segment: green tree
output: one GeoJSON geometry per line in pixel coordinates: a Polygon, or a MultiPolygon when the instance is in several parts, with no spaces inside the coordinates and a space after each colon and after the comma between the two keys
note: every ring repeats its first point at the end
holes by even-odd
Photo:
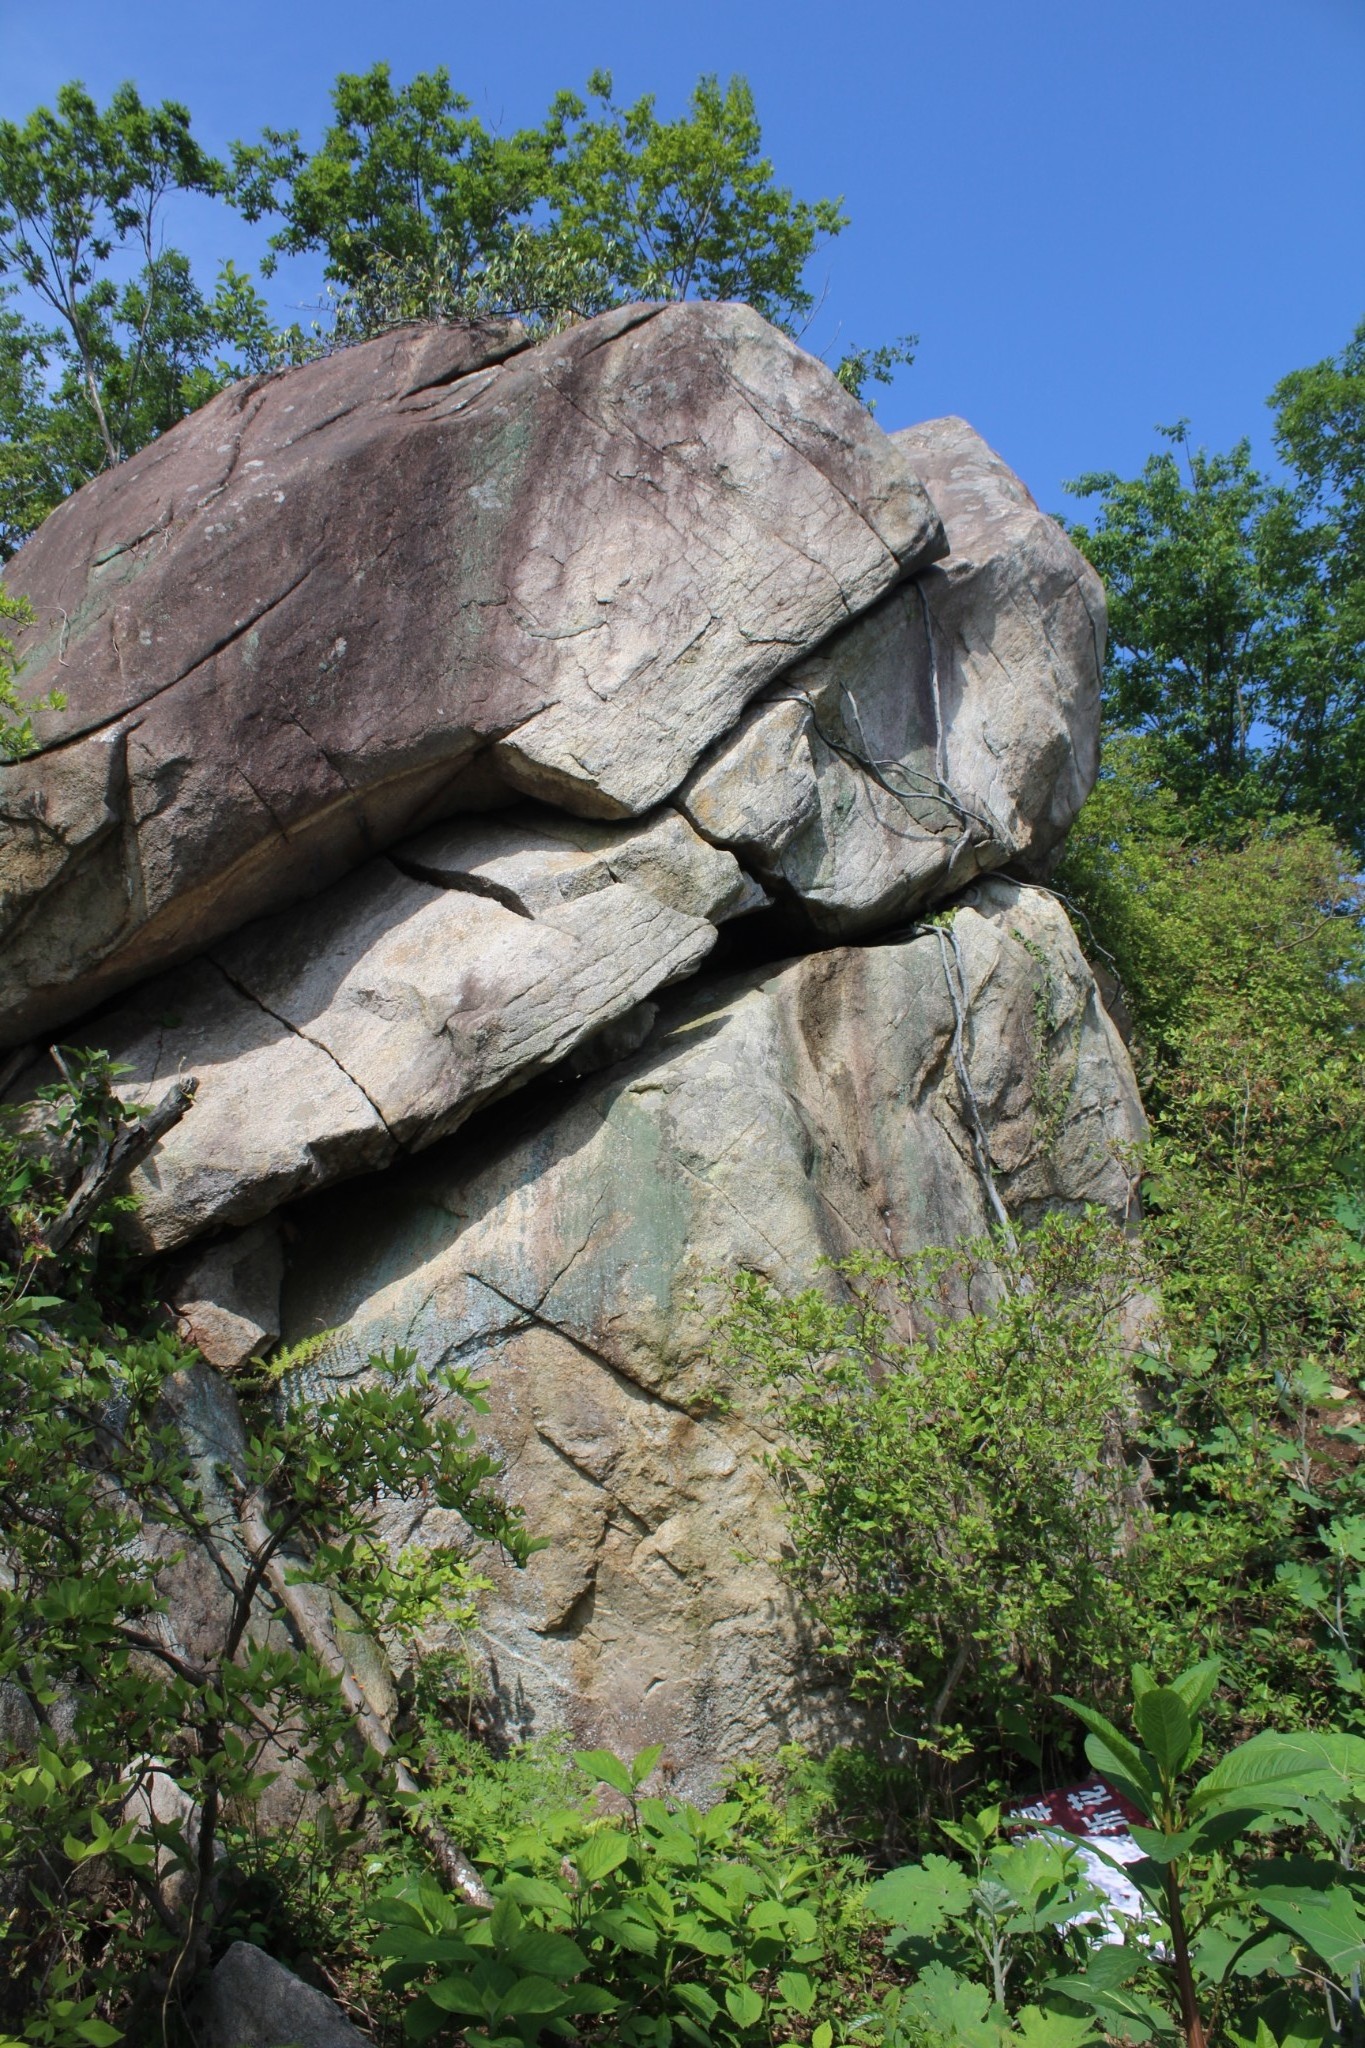
{"type": "Polygon", "coordinates": [[[471,1571],[471,1546],[498,1544],[519,1564],[535,1546],[496,1489],[497,1463],[475,1439],[481,1390],[462,1369],[425,1375],[410,1353],[372,1359],[366,1377],[310,1403],[280,1370],[239,1379],[233,1396],[120,1283],[109,1235],[114,1209],[99,1200],[121,1158],[131,1164],[144,1129],[111,1092],[108,1062],[63,1060],[67,1077],[0,1121],[0,1680],[6,1711],[0,1729],[1,2019],[58,2048],[107,2048],[122,2021],[144,2038],[164,2038],[151,2016],[176,1999],[202,1961],[214,1919],[218,1844],[230,1811],[247,1812],[284,1768],[329,1807],[377,1800],[454,1888],[480,1894],[479,1879],[440,1827],[424,1817],[406,1743],[373,1708],[353,1673],[346,1636],[367,1625],[413,1652],[432,1624],[460,1627],[482,1582],[471,1571]],[[451,1510],[466,1533],[433,1550],[396,1553],[379,1526],[380,1501],[451,1510]],[[197,1408],[211,1451],[183,1423],[197,1408]],[[176,1625],[170,1597],[182,1569],[181,1592],[176,1625]]]}
{"type": "Polygon", "coordinates": [[[611,73],[598,72],[588,82],[589,104],[561,94],[552,119],[564,123],[564,146],[557,152],[549,191],[554,236],[565,240],[580,259],[608,277],[618,298],[742,300],[790,332],[815,303],[803,276],[819,239],[836,235],[848,224],[839,200],[802,201],[776,183],[772,162],[762,154],[760,126],[747,80],[703,76],[694,88],[685,117],[660,122],[651,94],[624,108],[614,102],[611,73]]]}
{"type": "Polygon", "coordinates": [[[1278,737],[1273,752],[1278,793],[1292,807],[1331,819],[1360,853],[1365,835],[1365,328],[1362,323],[1343,352],[1285,377],[1272,394],[1277,451],[1293,479],[1292,503],[1268,519],[1263,546],[1269,572],[1294,599],[1270,693],[1269,716],[1278,737]]]}
{"type": "Polygon", "coordinates": [[[163,432],[227,380],[267,360],[270,331],[262,303],[247,279],[228,265],[210,296],[196,284],[185,256],[164,243],[164,214],[172,193],[217,193],[223,168],[194,141],[187,109],[174,102],[146,106],[132,84],[119,87],[104,110],[74,82],[21,123],[0,121],[0,288],[23,293],[40,318],[25,318],[10,305],[0,313],[0,481],[6,486],[0,550],[9,555],[61,496],[163,432]]]}
{"type": "Polygon", "coordinates": [[[404,264],[434,277],[439,267],[459,293],[544,193],[550,157],[562,128],[554,122],[504,138],[490,134],[451,83],[444,66],[395,88],[388,63],[378,63],[365,73],[341,73],[331,91],[334,118],[315,153],[302,148],[297,130],[267,130],[259,143],[233,145],[230,195],[250,221],[277,214],[283,223],[272,235],[262,269],[269,275],[281,255],[322,251],[327,279],[341,287],[362,288],[377,259],[404,264]]]}
{"type": "Polygon", "coordinates": [[[1105,579],[1110,603],[1110,652],[1104,680],[1105,716],[1111,730],[1140,732],[1152,740],[1147,761],[1207,835],[1286,805],[1321,815],[1360,852],[1365,850],[1365,481],[1365,334],[1363,327],[1340,356],[1285,378],[1273,395],[1276,443],[1288,475],[1276,482],[1254,467],[1246,441],[1225,455],[1194,448],[1186,421],[1163,431],[1173,446],[1151,457],[1136,479],[1091,473],[1067,488],[1099,502],[1095,523],[1071,531],[1105,579]]]}
{"type": "Polygon", "coordinates": [[[1145,1159],[1143,1244],[1163,1300],[1162,1341],[1147,1360],[1145,1445],[1162,1522],[1167,1594],[1152,1606],[1151,1656],[1173,1660],[1190,1641],[1225,1657],[1228,1686],[1218,1708],[1224,1736],[1282,1717],[1317,1720],[1347,1711],[1340,1670],[1359,1663],[1365,1611],[1347,1601],[1354,1637],[1307,1642],[1301,1611],[1329,1581],[1347,1596],[1355,1578],[1338,1552],[1362,1503],[1350,1390],[1365,1368],[1365,1256],[1354,1228],[1365,1115],[1362,1009],[1365,895],[1353,861],[1322,825],[1293,818],[1223,829],[1210,845],[1165,782],[1160,742],[1129,737],[1108,746],[1105,770],[1071,837],[1056,879],[1085,913],[1095,958],[1120,984],[1153,1133],[1145,1159]]]}
{"type": "Polygon", "coordinates": [[[594,73],[585,98],[560,92],[540,126],[500,137],[485,129],[442,67],[398,88],[382,62],[363,74],[341,74],[332,92],[334,118],[315,153],[303,149],[297,131],[267,131],[259,143],[234,145],[231,192],[248,219],[279,215],[266,267],[286,253],[322,252],[328,281],[358,299],[364,320],[477,310],[583,315],[635,299],[737,298],[789,328],[814,304],[803,273],[818,241],[846,225],[837,201],[801,201],[776,183],[747,82],[702,77],[682,118],[661,122],[651,95],[623,108],[613,100],[610,73],[594,73]]]}

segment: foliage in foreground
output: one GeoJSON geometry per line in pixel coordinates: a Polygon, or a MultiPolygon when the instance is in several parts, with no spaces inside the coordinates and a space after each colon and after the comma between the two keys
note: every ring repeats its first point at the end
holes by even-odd
{"type": "Polygon", "coordinates": [[[383,1500],[454,1510],[470,1537],[525,1560],[533,1543],[495,1489],[497,1466],[474,1438],[481,1389],[462,1371],[426,1376],[408,1354],[372,1360],[369,1377],[305,1408],[269,1378],[237,1385],[243,1408],[163,1327],[131,1333],[96,1285],[109,1214],[71,1257],[52,1259],[46,1236],[72,1178],[105,1151],[123,1116],[98,1055],[43,1091],[27,1119],[10,1109],[0,1132],[0,1526],[5,1530],[0,1602],[0,1693],[6,1714],[0,1760],[0,1852],[7,1877],[0,2019],[29,2022],[30,2039],[110,2041],[99,2007],[134,1990],[129,2026],[148,2033],[152,2011],[175,2001],[203,1959],[213,1918],[220,1826],[228,1810],[252,1805],[286,1767],[300,1790],[331,1800],[377,1800],[401,1817],[403,1784],[349,1697],[327,1627],[296,1631],[298,1603],[316,1585],[329,1612],[334,1602],[412,1641],[464,1618],[477,1585],[465,1546],[394,1556],[378,1522],[383,1500]],[[173,1590],[182,1627],[168,1619],[173,1590]]]}

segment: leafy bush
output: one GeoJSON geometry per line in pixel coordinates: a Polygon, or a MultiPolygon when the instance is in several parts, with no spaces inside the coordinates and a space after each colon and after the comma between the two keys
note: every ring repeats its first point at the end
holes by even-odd
{"type": "Polygon", "coordinates": [[[1275,1720],[1341,1718],[1340,1655],[1359,1664],[1359,1627],[1346,1605],[1341,1629],[1323,1619],[1322,1589],[1353,1584],[1360,1573],[1341,1548],[1363,1506],[1359,1466],[1365,1263],[1356,1227],[1365,1091],[1361,1013],[1365,898],[1351,863],[1320,826],[1292,820],[1198,843],[1156,776],[1150,750],[1132,739],[1118,744],[1070,842],[1058,877],[1086,911],[1096,954],[1118,973],[1135,1028],[1135,1054],[1154,1130],[1146,1161],[1144,1249],[1161,1294],[1164,1340],[1144,1361],[1147,1412],[1143,1434],[1168,1556],[1165,1630],[1149,1639],[1155,1660],[1174,1663],[1193,1642],[1225,1660],[1216,1727],[1222,1740],[1275,1720]]]}
{"type": "Polygon", "coordinates": [[[844,1299],[810,1288],[785,1301],[754,1276],[740,1276],[719,1330],[723,1366],[768,1391],[777,1442],[769,1466],[781,1491],[792,1547],[790,1570],[823,1627],[826,1646],[864,1698],[881,1704],[896,1743],[918,1765],[920,1793],[940,1796],[1011,1749],[1038,1760],[1061,1726],[1050,1697],[1063,1683],[1094,1689],[1117,1669],[1137,1590],[1131,1558],[1133,1385],[1122,1347],[1141,1279],[1131,1244],[1101,1216],[1049,1219],[1010,1250],[991,1240],[898,1261],[868,1254],[834,1267],[844,1299]]]}
{"type": "MultiPolygon", "coordinates": [[[[0,629],[0,763],[17,760],[32,750],[34,743],[32,716],[35,709],[62,709],[66,700],[56,691],[36,703],[25,704],[16,691],[14,679],[17,668],[13,643],[0,629]]],[[[0,586],[0,628],[7,624],[18,627],[33,623],[35,616],[26,598],[12,597],[0,586]]]]}
{"type": "Polygon", "coordinates": [[[408,1560],[391,1556],[375,1526],[379,1498],[421,1500],[458,1511],[471,1535],[525,1560],[533,1543],[492,1486],[498,1472],[465,1418],[480,1407],[480,1388],[462,1371],[427,1377],[408,1354],[372,1359],[370,1377],[307,1409],[282,1398],[271,1378],[239,1383],[246,1424],[233,1427],[233,1400],[164,1328],[131,1334],[101,1297],[99,1259],[108,1213],[58,1262],[48,1249],[70,1180],[109,1151],[123,1119],[104,1062],[67,1060],[68,1077],[38,1098],[39,1128],[10,1111],[0,1132],[0,1524],[5,1534],[0,1589],[0,1693],[6,1708],[0,1752],[0,1843],[7,1871],[2,2017],[26,2025],[26,2039],[108,2043],[110,2013],[142,2026],[152,2009],[174,1999],[202,1960],[213,1919],[219,1823],[228,1807],[249,1806],[284,1768],[320,1799],[377,1798],[398,1817],[412,1781],[401,1751],[369,1711],[326,1620],[330,1593],[413,1628],[467,1602],[470,1570],[461,1550],[427,1556],[415,1592],[408,1560]],[[195,1399],[208,1400],[214,1449],[198,1452],[182,1418],[195,1399]],[[190,1633],[171,1626],[169,1590],[186,1570],[193,1599],[190,1633]]]}
{"type": "Polygon", "coordinates": [[[850,1952],[857,1918],[857,1872],[782,1836],[774,1811],[750,1778],[703,1814],[695,1806],[644,1795],[661,1752],[654,1747],[627,1763],[605,1750],[579,1755],[580,1771],[615,1796],[620,1812],[597,1814],[581,1804],[545,1813],[504,1840],[489,1880],[496,1902],[490,1915],[421,1882],[398,1888],[383,1910],[389,1926],[378,1943],[394,1986],[421,1986],[406,2023],[409,2036],[422,2042],[461,2027],[472,2048],[494,2043],[534,2042],[546,2026],[568,2038],[578,2020],[599,2020],[603,2038],[634,2048],[666,2048],[673,2040],[751,2048],[804,2032],[850,1952]]]}

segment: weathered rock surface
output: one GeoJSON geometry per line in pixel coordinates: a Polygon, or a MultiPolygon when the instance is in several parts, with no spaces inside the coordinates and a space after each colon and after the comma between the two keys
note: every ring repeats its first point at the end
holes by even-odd
{"type": "MultiPolygon", "coordinates": [[[[210,1229],[257,1218],[303,1192],[384,1164],[401,1149],[420,1149],[452,1131],[479,1107],[593,1043],[661,988],[693,971],[715,943],[717,922],[763,900],[729,854],[709,846],[671,810],[635,827],[559,819],[532,806],[532,812],[437,827],[390,859],[374,860],[309,903],[247,927],[192,966],[152,981],[100,1020],[94,1036],[127,1070],[119,1085],[126,1098],[151,1104],[188,1072],[200,1081],[195,1111],[163,1138],[133,1180],[140,1207],[129,1234],[147,1251],[164,1251],[210,1229]]],[[[215,1347],[236,1341],[200,1309],[197,1322],[215,1347]]]]}
{"type": "Polygon", "coordinates": [[[950,417],[896,435],[928,490],[949,536],[949,558],[896,590],[789,671],[693,775],[681,800],[686,813],[706,836],[734,850],[751,872],[806,911],[818,930],[843,936],[869,932],[1007,860],[1036,873],[1068,828],[1092,785],[1097,764],[1099,672],[1103,657],[1104,603],[1099,580],[1054,521],[1039,513],[1024,485],[965,423],[950,417]]]}
{"type": "MultiPolygon", "coordinates": [[[[742,1391],[732,1414],[707,1412],[712,1276],[751,1267],[785,1288],[810,1282],[820,1258],[871,1245],[899,1253],[985,1231],[990,1219],[949,1057],[955,1014],[936,933],[902,943],[826,952],[671,998],[648,1045],[548,1118],[533,1113],[520,1138],[485,1134],[478,1154],[447,1148],[387,1175],[382,1215],[367,1190],[341,1191],[297,1215],[282,1304],[287,1340],[342,1326],[309,1374],[350,1376],[374,1349],[407,1344],[429,1365],[459,1359],[489,1379],[495,1437],[509,1459],[509,1489],[552,1545],[522,1574],[506,1573],[487,1623],[488,1654],[508,1719],[624,1747],[662,1740],[686,1788],[712,1783],[718,1763],[818,1729],[828,1698],[803,1659],[799,1624],[775,1569],[778,1520],[758,1463],[761,1429],[742,1391]]],[[[1044,893],[993,879],[954,920],[967,999],[966,1054],[1001,1193],[1015,1214],[1091,1200],[1124,1214],[1142,1115],[1127,1060],[1061,909],[1044,893]]]]}
{"type": "MultiPolygon", "coordinates": [[[[775,1565],[781,1526],[760,1465],[765,1420],[742,1387],[729,1407],[710,1400],[713,1281],[748,1266],[785,1288],[810,1282],[828,1254],[944,1244],[1060,1203],[1128,1211],[1142,1116],[1129,1064],[1062,910],[1035,886],[1095,775],[1104,606],[1096,579],[1016,478],[961,420],[936,421],[888,440],[821,367],[742,307],[625,308],[532,348],[510,328],[407,330],[308,368],[241,385],[57,511],[9,572],[38,607],[24,683],[67,692],[35,759],[0,773],[0,1044],[61,1022],[126,1063],[125,1094],[149,1102],[192,1072],[198,1097],[137,1170],[135,1234],[174,1316],[209,1361],[180,1376],[178,1420],[206,1483],[236,1455],[230,1374],[278,1341],[332,1332],[295,1383],[316,1392],[399,1344],[486,1377],[510,1489],[550,1548],[500,1578],[485,1632],[491,1680],[507,1721],[631,1747],[662,1740],[682,1788],[704,1794],[727,1761],[821,1729],[835,1705],[775,1565]],[[952,927],[914,928],[918,909],[956,895],[952,927]]],[[[192,1557],[166,1564],[181,1639],[207,1630],[221,1586],[192,1557]]],[[[394,1538],[448,1536],[434,1512],[394,1538]]],[[[389,1699],[377,1651],[365,1697],[389,1699]]]]}
{"type": "Polygon", "coordinates": [[[310,1986],[254,1945],[236,1940],[211,1972],[195,2001],[192,2016],[195,2039],[200,2048],[368,2048],[368,2039],[349,2021],[335,2001],[310,1986]]]}
{"type": "Polygon", "coordinates": [[[277,1226],[267,1222],[242,1231],[191,1259],[167,1275],[166,1300],[176,1314],[179,1333],[218,1371],[231,1373],[254,1357],[264,1356],[280,1337],[279,1305],[283,1273],[282,1247],[277,1226]]]}
{"type": "Polygon", "coordinates": [[[67,708],[39,717],[40,755],[0,773],[0,1031],[6,1043],[65,1020],[108,992],[329,881],[426,819],[455,812],[499,782],[592,816],[636,815],[662,800],[781,668],[943,549],[942,529],[906,458],[823,367],[744,307],[691,304],[622,308],[530,349],[507,327],[410,329],[280,376],[247,380],[61,506],[7,570],[7,586],[31,597],[39,619],[22,644],[25,689],[63,691],[67,708]],[[480,775],[463,795],[460,775],[483,752],[480,775]]]}

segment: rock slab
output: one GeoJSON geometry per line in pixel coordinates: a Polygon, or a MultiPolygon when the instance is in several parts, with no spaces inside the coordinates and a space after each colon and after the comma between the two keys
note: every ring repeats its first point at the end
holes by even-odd
{"type": "Polygon", "coordinates": [[[945,523],[950,554],[885,597],[786,673],[695,771],[680,800],[687,816],[709,839],[732,849],[755,877],[802,910],[821,933],[851,936],[875,930],[1004,863],[1040,874],[1090,791],[1098,764],[1099,685],[1106,615],[1100,581],[1056,523],[1040,513],[1024,485],[965,422],[949,417],[895,435],[945,523]]]}
{"type": "Polygon", "coordinates": [[[307,1984],[254,1945],[237,1940],[213,1969],[196,2001],[193,2014],[194,2036],[199,2048],[371,2048],[367,2038],[346,2017],[336,2002],[307,1984]]]}
{"type": "Polygon", "coordinates": [[[39,621],[20,642],[25,692],[62,691],[67,708],[39,716],[40,754],[0,772],[0,1042],[53,1027],[109,992],[328,882],[423,821],[461,809],[467,769],[585,815],[633,816],[662,801],[779,670],[944,547],[942,528],[908,460],[823,367],[745,307],[692,303],[621,308],[530,348],[508,328],[410,328],[285,374],[244,381],[59,507],[6,571],[6,586],[31,598],[39,621]]]}

